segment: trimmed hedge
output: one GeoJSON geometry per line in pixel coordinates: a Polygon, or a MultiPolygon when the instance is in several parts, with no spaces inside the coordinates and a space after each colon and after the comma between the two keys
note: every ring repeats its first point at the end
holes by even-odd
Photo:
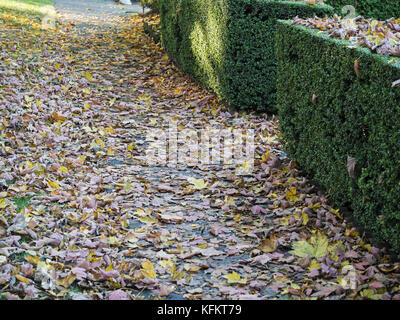
{"type": "MultiPolygon", "coordinates": [[[[356,13],[368,18],[374,18],[380,20],[385,20],[393,17],[400,18],[400,1],[396,0],[325,0],[326,3],[332,6],[336,9],[337,13],[342,16],[342,8],[347,5],[350,5],[354,7],[356,11],[356,13]]],[[[348,14],[347,12],[344,14],[348,14]]]]}
{"type": "Polygon", "coordinates": [[[378,240],[384,242],[400,256],[400,87],[392,86],[393,82],[400,79],[400,59],[374,54],[365,48],[353,48],[348,41],[329,38],[328,34],[300,26],[294,26],[288,21],[279,21],[277,28],[277,47],[278,71],[277,100],[281,130],[287,152],[314,181],[326,188],[330,199],[340,206],[350,207],[357,221],[378,240]]]}
{"type": "Polygon", "coordinates": [[[160,7],[162,42],[167,53],[183,70],[191,75],[205,87],[214,91],[231,106],[241,109],[255,109],[271,112],[276,111],[276,75],[275,40],[275,27],[277,19],[288,19],[296,16],[305,17],[311,17],[314,13],[321,17],[333,13],[333,8],[325,5],[308,5],[303,2],[293,2],[262,0],[257,1],[251,0],[160,0],[160,7]]]}

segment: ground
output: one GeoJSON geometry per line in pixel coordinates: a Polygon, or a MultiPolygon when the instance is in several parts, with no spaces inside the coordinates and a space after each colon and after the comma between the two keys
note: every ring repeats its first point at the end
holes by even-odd
{"type": "MultiPolygon", "coordinates": [[[[307,179],[282,150],[277,118],[268,115],[235,112],[224,107],[213,94],[202,89],[172,63],[159,44],[155,44],[143,31],[143,21],[157,23],[157,15],[136,15],[111,1],[90,0],[83,1],[55,0],[58,19],[53,19],[54,12],[19,8],[0,9],[0,297],[4,299],[361,299],[400,299],[399,264],[391,260],[384,248],[371,245],[307,179]],[[255,161],[253,170],[247,170],[248,163],[238,164],[245,174],[238,174],[235,165],[202,165],[186,163],[161,165],[150,164],[146,152],[151,142],[146,137],[150,131],[166,132],[172,124],[180,130],[208,128],[253,130],[255,134],[255,161]]],[[[31,1],[36,9],[45,2],[31,1]]]]}

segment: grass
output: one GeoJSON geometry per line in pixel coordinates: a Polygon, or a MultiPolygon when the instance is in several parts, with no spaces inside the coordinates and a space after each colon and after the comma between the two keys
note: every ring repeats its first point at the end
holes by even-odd
{"type": "Polygon", "coordinates": [[[0,0],[0,11],[7,11],[11,10],[23,14],[29,14],[43,16],[56,13],[55,12],[52,0],[0,0]]]}
{"type": "Polygon", "coordinates": [[[17,181],[14,179],[12,180],[6,180],[6,184],[9,186],[15,183],[17,181]]]}
{"type": "Polygon", "coordinates": [[[27,254],[25,252],[21,251],[22,252],[13,253],[9,255],[8,260],[13,262],[14,263],[16,262],[21,263],[25,262],[25,257],[27,254]]]}
{"type": "Polygon", "coordinates": [[[29,196],[27,197],[17,198],[13,198],[12,200],[17,206],[17,211],[18,213],[24,208],[29,206],[29,202],[33,196],[29,196]]]}
{"type": "Polygon", "coordinates": [[[43,20],[48,17],[55,18],[56,16],[56,12],[52,0],[0,0],[0,25],[3,23],[9,23],[17,25],[22,26],[37,28],[41,25],[43,20]]]}

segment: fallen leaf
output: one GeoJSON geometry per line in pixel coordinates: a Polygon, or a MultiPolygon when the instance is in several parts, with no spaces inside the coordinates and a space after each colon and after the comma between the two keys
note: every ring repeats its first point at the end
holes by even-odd
{"type": "Polygon", "coordinates": [[[270,253],[275,251],[278,247],[278,238],[274,235],[272,234],[269,238],[263,239],[261,243],[258,247],[262,252],[266,253],[270,253]]]}
{"type": "Polygon", "coordinates": [[[310,241],[303,240],[295,242],[292,247],[294,249],[289,252],[295,255],[300,257],[304,257],[308,255],[315,258],[320,258],[328,254],[328,240],[326,236],[322,233],[318,232],[312,236],[310,241]]]}
{"type": "Polygon", "coordinates": [[[208,187],[208,183],[204,182],[204,180],[202,179],[198,179],[191,177],[190,177],[186,180],[193,185],[196,190],[201,190],[208,187]]]}
{"type": "Polygon", "coordinates": [[[143,269],[141,269],[142,274],[147,278],[150,279],[156,279],[156,272],[155,272],[153,263],[149,260],[147,259],[146,261],[141,263],[143,269]]]}
{"type": "Polygon", "coordinates": [[[230,274],[224,275],[224,279],[225,277],[227,279],[229,284],[246,284],[247,282],[247,278],[241,278],[239,274],[234,271],[230,274]]]}

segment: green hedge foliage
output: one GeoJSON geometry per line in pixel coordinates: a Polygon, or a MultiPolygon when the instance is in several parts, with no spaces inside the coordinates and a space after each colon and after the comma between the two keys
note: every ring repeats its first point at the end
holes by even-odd
{"type": "Polygon", "coordinates": [[[350,207],[354,213],[354,217],[377,239],[388,245],[400,256],[400,88],[392,83],[400,78],[400,59],[381,55],[373,54],[366,48],[354,48],[349,42],[330,38],[324,33],[298,26],[291,25],[289,21],[280,21],[277,26],[277,52],[278,66],[277,103],[279,111],[280,125],[287,152],[314,181],[325,187],[330,199],[340,206],[350,207]]]}
{"type": "Polygon", "coordinates": [[[162,44],[169,55],[184,71],[190,74],[204,86],[214,91],[231,106],[241,109],[257,109],[263,111],[272,112],[276,111],[276,80],[275,31],[277,19],[287,19],[297,16],[304,17],[310,17],[314,14],[321,16],[333,13],[333,8],[325,5],[308,5],[303,2],[294,2],[263,0],[256,1],[252,0],[160,0],[160,5],[162,44]]]}
{"type": "Polygon", "coordinates": [[[325,0],[326,3],[334,7],[339,15],[344,16],[352,12],[346,12],[342,13],[342,8],[345,6],[350,5],[354,7],[357,14],[363,15],[364,17],[373,18],[380,20],[385,20],[393,17],[400,18],[400,1],[396,0],[325,0]]]}
{"type": "Polygon", "coordinates": [[[142,0],[140,1],[142,6],[145,7],[146,7],[150,8],[154,10],[158,10],[159,4],[159,0],[142,0]]]}

